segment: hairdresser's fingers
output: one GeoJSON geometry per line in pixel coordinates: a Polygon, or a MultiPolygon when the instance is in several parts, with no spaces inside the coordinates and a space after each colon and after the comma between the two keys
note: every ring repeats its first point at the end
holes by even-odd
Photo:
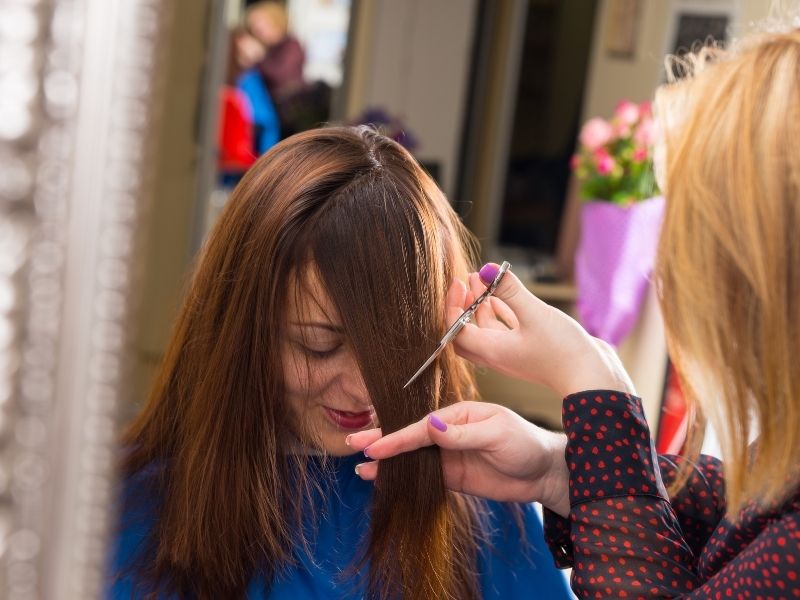
{"type": "Polygon", "coordinates": [[[461,308],[461,312],[462,312],[472,304],[475,299],[475,297],[471,290],[470,291],[468,287],[467,294],[464,304],[461,308]]]}
{"type": "MultiPolygon", "coordinates": [[[[471,320],[482,328],[503,329],[507,329],[506,325],[501,321],[499,321],[494,311],[492,302],[495,298],[489,297],[484,300],[475,312],[471,320]]],[[[476,297],[482,294],[486,291],[486,285],[482,283],[477,273],[470,273],[468,280],[470,296],[476,297]]],[[[447,316],[451,323],[456,320],[461,313],[454,310],[448,312],[447,316]]],[[[454,306],[451,302],[448,306],[454,306]]]]}
{"type": "Polygon", "coordinates": [[[458,279],[454,279],[451,283],[446,298],[446,307],[448,311],[448,317],[450,308],[455,308],[460,311],[463,312],[465,306],[467,306],[466,301],[467,301],[468,291],[466,284],[462,281],[458,279]]]}
{"type": "Polygon", "coordinates": [[[491,307],[497,319],[501,321],[505,326],[511,329],[515,329],[519,327],[519,322],[513,311],[500,299],[494,296],[486,300],[491,303],[491,307]]]}
{"type": "Polygon", "coordinates": [[[364,448],[364,453],[371,459],[385,459],[406,452],[412,451],[433,444],[428,435],[426,423],[427,417],[383,437],[370,444],[364,448]]]}
{"type": "Polygon", "coordinates": [[[454,279],[448,291],[446,302],[446,318],[448,327],[454,323],[461,315],[464,311],[472,302],[474,298],[472,292],[464,282],[458,279],[454,279]]]}
{"type": "MultiPolygon", "coordinates": [[[[478,307],[473,317],[473,321],[481,328],[496,328],[502,324],[498,323],[487,298],[478,307]]],[[[475,297],[477,297],[486,291],[486,285],[482,283],[477,273],[471,273],[468,278],[470,290],[475,297]]]]}
{"type": "Polygon", "coordinates": [[[507,433],[498,424],[495,415],[482,419],[464,424],[449,424],[436,413],[432,413],[429,417],[427,422],[429,439],[440,447],[449,450],[475,450],[490,451],[495,448],[506,439],[507,433]]]}
{"type": "MultiPolygon", "coordinates": [[[[537,319],[541,317],[543,311],[547,311],[547,305],[529,291],[513,272],[509,269],[503,277],[494,294],[498,298],[502,300],[514,313],[523,327],[527,323],[536,323],[537,319]]],[[[490,284],[499,271],[499,266],[494,263],[487,263],[480,271],[480,277],[485,286],[490,284]]]]}
{"type": "MultiPolygon", "coordinates": [[[[459,402],[438,410],[430,415],[395,432],[388,434],[365,448],[365,452],[371,459],[382,459],[418,449],[435,443],[431,436],[431,432],[441,431],[442,426],[446,429],[460,425],[485,421],[504,409],[491,404],[480,402],[459,402]]],[[[468,444],[470,439],[476,440],[472,443],[482,442],[484,438],[475,438],[471,436],[465,436],[463,432],[455,432],[451,431],[449,436],[436,436],[447,444],[457,443],[468,444]]]]}
{"type": "Polygon", "coordinates": [[[349,434],[345,439],[346,445],[358,451],[361,451],[372,443],[381,438],[382,432],[380,428],[376,428],[349,434]]]}
{"type": "Polygon", "coordinates": [[[518,331],[508,329],[500,322],[497,327],[483,328],[473,324],[467,324],[461,331],[454,341],[454,346],[458,355],[478,365],[484,365],[497,369],[503,370],[502,356],[509,344],[509,336],[518,336],[518,331]]]}
{"type": "Polygon", "coordinates": [[[368,461],[356,465],[355,470],[357,475],[364,480],[373,480],[377,477],[378,469],[378,461],[368,461]]]}
{"type": "Polygon", "coordinates": [[[458,306],[448,305],[447,309],[446,316],[448,327],[452,325],[460,316],[464,311],[464,309],[458,306]]]}

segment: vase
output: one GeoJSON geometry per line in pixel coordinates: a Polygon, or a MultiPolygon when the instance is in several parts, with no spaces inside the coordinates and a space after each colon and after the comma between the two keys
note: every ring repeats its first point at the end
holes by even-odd
{"type": "Polygon", "coordinates": [[[664,198],[656,197],[624,206],[604,201],[588,201],[582,206],[580,239],[575,262],[575,274],[577,293],[576,309],[580,321],[589,333],[617,347],[635,326],[647,291],[654,264],[664,207],[664,198]]]}

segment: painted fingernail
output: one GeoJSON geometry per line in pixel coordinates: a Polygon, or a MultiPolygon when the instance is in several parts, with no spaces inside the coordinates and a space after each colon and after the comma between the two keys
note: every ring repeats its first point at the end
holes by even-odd
{"type": "Polygon", "coordinates": [[[359,470],[363,463],[359,463],[361,464],[356,464],[354,470],[355,470],[355,474],[359,476],[360,478],[360,475],[359,470]]]}
{"type": "Polygon", "coordinates": [[[365,457],[370,458],[371,458],[368,453],[368,451],[369,447],[365,448],[364,447],[363,453],[365,457]]]}
{"type": "Polygon", "coordinates": [[[500,268],[496,265],[491,263],[487,263],[480,269],[479,274],[482,281],[487,284],[491,284],[497,276],[500,268]]]}
{"type": "Polygon", "coordinates": [[[445,432],[447,429],[447,425],[440,419],[436,415],[432,414],[429,417],[429,422],[437,429],[442,432],[445,432]]]}
{"type": "Polygon", "coordinates": [[[345,440],[345,444],[348,446],[352,445],[351,444],[351,442],[352,434],[350,434],[346,436],[345,440]]]}

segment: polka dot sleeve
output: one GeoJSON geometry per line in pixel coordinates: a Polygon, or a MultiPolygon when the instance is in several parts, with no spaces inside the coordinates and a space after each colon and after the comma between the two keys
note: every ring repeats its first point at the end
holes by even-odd
{"type": "Polygon", "coordinates": [[[566,397],[563,410],[564,429],[568,439],[566,457],[570,473],[569,488],[571,511],[567,520],[545,510],[545,535],[559,567],[573,567],[572,586],[578,596],[584,598],[758,598],[800,598],[797,570],[800,559],[800,493],[768,514],[755,508],[745,509],[735,524],[725,519],[724,489],[721,462],[709,457],[701,457],[687,484],[671,500],[664,489],[674,478],[680,458],[656,456],[639,398],[609,391],[590,391],[566,397]]]}

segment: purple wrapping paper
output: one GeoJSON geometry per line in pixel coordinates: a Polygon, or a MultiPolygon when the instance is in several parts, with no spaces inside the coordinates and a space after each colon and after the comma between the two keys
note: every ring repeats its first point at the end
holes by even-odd
{"type": "Polygon", "coordinates": [[[664,198],[657,197],[624,207],[607,202],[594,201],[585,203],[582,208],[580,241],[576,256],[575,269],[577,292],[577,309],[579,320],[589,333],[606,341],[615,347],[619,345],[636,324],[647,290],[653,268],[663,214],[664,198]]]}

